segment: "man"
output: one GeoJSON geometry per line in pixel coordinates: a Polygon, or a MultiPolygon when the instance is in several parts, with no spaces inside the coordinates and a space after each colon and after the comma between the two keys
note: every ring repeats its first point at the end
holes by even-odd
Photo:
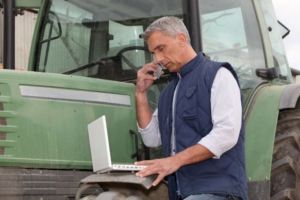
{"type": "Polygon", "coordinates": [[[235,72],[228,63],[218,63],[205,59],[201,53],[197,54],[191,46],[188,32],[182,21],[175,17],[163,17],[152,23],[141,36],[146,40],[150,52],[154,54],[155,61],[144,66],[138,71],[136,89],[137,118],[140,132],[145,144],[151,148],[162,144],[165,158],[153,160],[136,162],[137,165],[148,165],[148,167],[135,174],[141,178],[152,174],[159,174],[153,185],[157,185],[167,175],[170,199],[201,200],[211,200],[240,199],[247,200],[247,187],[245,171],[244,144],[244,124],[242,118],[242,97],[237,78],[235,72]],[[158,63],[163,64],[171,73],[173,80],[160,94],[157,110],[153,114],[148,104],[147,97],[147,90],[156,78],[148,73],[157,70],[158,63]]]}

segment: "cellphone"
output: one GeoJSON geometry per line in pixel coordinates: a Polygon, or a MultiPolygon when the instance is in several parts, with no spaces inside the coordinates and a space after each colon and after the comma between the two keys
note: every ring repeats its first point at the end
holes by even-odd
{"type": "Polygon", "coordinates": [[[158,67],[157,71],[152,74],[158,79],[160,78],[162,69],[163,69],[163,65],[160,63],[158,63],[158,67]]]}

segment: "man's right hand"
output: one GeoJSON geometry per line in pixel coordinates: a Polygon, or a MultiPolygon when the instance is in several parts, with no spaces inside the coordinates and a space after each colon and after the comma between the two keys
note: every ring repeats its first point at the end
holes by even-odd
{"type": "Polygon", "coordinates": [[[136,93],[143,94],[144,92],[145,94],[148,89],[153,83],[156,79],[157,78],[147,72],[152,71],[157,71],[158,67],[158,65],[154,62],[152,62],[145,65],[138,71],[137,76],[136,89],[136,93]]]}
{"type": "Polygon", "coordinates": [[[158,65],[154,62],[152,62],[145,65],[138,71],[137,75],[136,90],[135,95],[136,99],[137,117],[138,123],[140,127],[141,128],[145,128],[150,122],[152,118],[152,112],[148,104],[147,95],[147,91],[148,89],[153,83],[156,79],[157,78],[147,72],[152,71],[157,71],[158,65]]]}

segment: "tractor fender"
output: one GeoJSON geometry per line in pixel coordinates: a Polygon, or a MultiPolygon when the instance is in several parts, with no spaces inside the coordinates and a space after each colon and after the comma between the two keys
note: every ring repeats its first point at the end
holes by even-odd
{"type": "Polygon", "coordinates": [[[259,85],[254,91],[245,110],[245,114],[244,116],[246,125],[245,140],[246,168],[248,183],[248,195],[250,200],[266,200],[270,199],[270,182],[272,162],[273,150],[276,131],[279,109],[278,109],[282,93],[287,85],[275,85],[267,83],[259,85]]]}
{"type": "Polygon", "coordinates": [[[285,109],[289,109],[296,108],[297,103],[300,96],[300,84],[291,84],[287,86],[286,86],[281,96],[279,107],[279,110],[285,109]]]}

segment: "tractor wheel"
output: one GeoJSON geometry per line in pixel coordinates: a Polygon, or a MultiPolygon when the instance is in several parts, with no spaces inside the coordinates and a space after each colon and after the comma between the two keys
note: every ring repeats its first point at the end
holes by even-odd
{"type": "Polygon", "coordinates": [[[280,112],[278,120],[276,135],[273,153],[272,169],[271,176],[271,190],[270,192],[271,200],[300,200],[300,109],[294,109],[280,112]]]}
{"type": "Polygon", "coordinates": [[[90,195],[85,197],[80,199],[81,200],[96,200],[96,196],[94,195],[90,195]]]}
{"type": "Polygon", "coordinates": [[[103,192],[95,199],[98,200],[126,200],[128,196],[125,194],[121,192],[117,191],[105,191],[107,192],[103,192]]]}

